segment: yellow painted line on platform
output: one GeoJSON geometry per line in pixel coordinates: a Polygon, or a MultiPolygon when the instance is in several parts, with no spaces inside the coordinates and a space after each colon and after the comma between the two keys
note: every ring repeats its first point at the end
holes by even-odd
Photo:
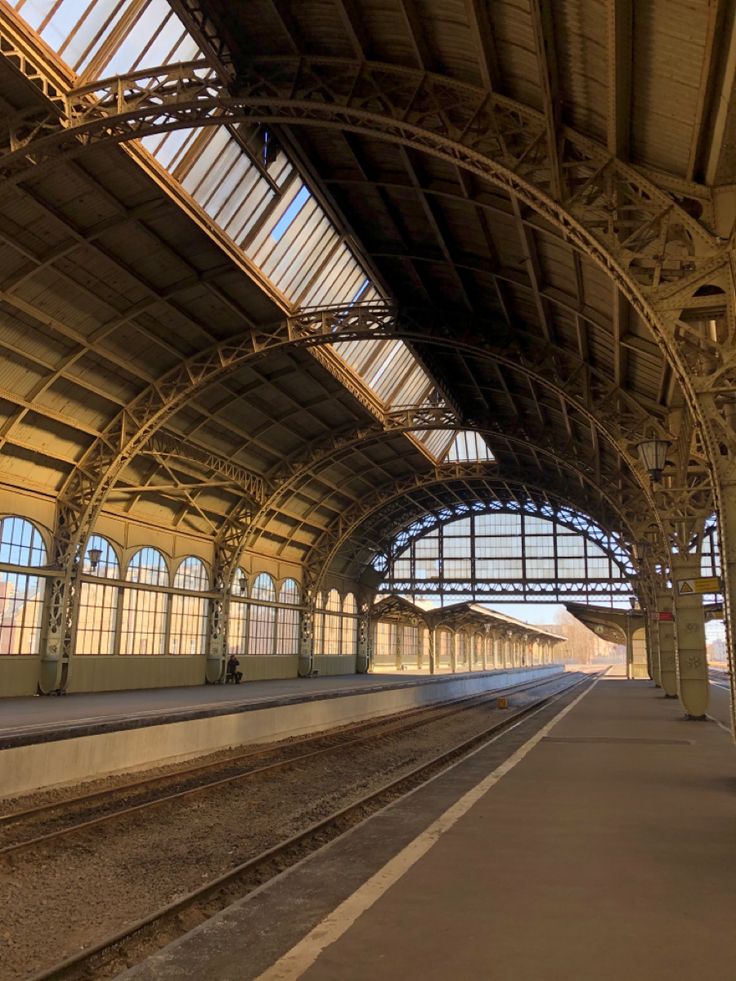
{"type": "MultiPolygon", "coordinates": [[[[490,774],[462,797],[322,921],[296,945],[256,979],[256,981],[296,981],[315,963],[323,951],[342,937],[361,915],[367,911],[379,898],[417,863],[446,832],[450,830],[472,807],[483,796],[521,761],[598,683],[600,677],[490,774]]],[[[468,755],[474,755],[487,747],[486,743],[468,755]]]]}

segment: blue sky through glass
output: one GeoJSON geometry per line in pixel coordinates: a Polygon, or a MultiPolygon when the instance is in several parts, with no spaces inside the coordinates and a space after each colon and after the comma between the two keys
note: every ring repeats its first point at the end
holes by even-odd
{"type": "Polygon", "coordinates": [[[272,230],[271,235],[278,242],[286,232],[298,214],[311,196],[309,190],[303,185],[287,209],[272,230]]]}

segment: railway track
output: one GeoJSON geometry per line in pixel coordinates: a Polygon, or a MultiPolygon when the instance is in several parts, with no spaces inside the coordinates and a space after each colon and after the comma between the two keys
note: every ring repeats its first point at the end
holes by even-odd
{"type": "Polygon", "coordinates": [[[709,682],[714,686],[730,692],[730,677],[728,671],[721,669],[710,667],[709,670],[709,682]]]}
{"type": "Polygon", "coordinates": [[[204,883],[184,895],[104,938],[82,951],[32,976],[28,981],[51,981],[110,978],[187,931],[192,923],[209,917],[345,832],[383,807],[407,793],[471,751],[497,738],[581,685],[594,682],[599,675],[576,676],[568,685],[563,677],[552,678],[533,687],[553,689],[541,694],[530,704],[523,706],[398,776],[389,780],[289,837],[204,883]]]}
{"type": "Polygon", "coordinates": [[[464,697],[353,724],[334,732],[323,733],[300,740],[296,751],[293,743],[277,747],[271,745],[249,752],[111,788],[0,815],[0,834],[5,827],[12,834],[20,830],[25,837],[0,844],[0,857],[13,855],[37,846],[116,820],[143,813],[161,805],[172,803],[283,768],[293,766],[316,757],[372,740],[412,731],[496,700],[500,696],[507,696],[535,690],[554,679],[544,679],[489,692],[464,697]],[[54,825],[49,829],[29,834],[28,829],[45,820],[54,825]],[[262,758],[279,757],[260,765],[252,765],[262,758]],[[304,752],[305,745],[313,748],[304,752]]]}

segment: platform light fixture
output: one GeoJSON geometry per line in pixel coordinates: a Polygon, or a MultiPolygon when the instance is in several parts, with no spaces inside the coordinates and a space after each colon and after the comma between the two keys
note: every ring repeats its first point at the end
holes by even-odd
{"type": "Polygon", "coordinates": [[[672,444],[670,440],[660,439],[655,439],[642,440],[637,445],[637,450],[642,464],[646,468],[653,483],[661,482],[664,466],[665,468],[667,451],[672,444]]]}
{"type": "Polygon", "coordinates": [[[94,574],[98,568],[102,555],[102,549],[95,547],[88,549],[87,554],[91,570],[94,574]]]}
{"type": "Polygon", "coordinates": [[[241,595],[245,595],[247,588],[247,581],[245,576],[241,573],[238,583],[239,590],[241,595]]]}

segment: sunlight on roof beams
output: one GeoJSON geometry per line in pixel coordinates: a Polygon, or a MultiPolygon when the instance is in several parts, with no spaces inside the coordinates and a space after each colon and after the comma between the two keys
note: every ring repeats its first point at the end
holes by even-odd
{"type": "MultiPolygon", "coordinates": [[[[219,233],[236,246],[293,307],[351,306],[383,299],[342,233],[336,228],[268,127],[251,124],[225,124],[217,126],[183,128],[145,136],[138,142],[187,196],[192,206],[202,210],[219,233]]],[[[11,5],[84,83],[181,62],[201,62],[201,77],[215,74],[202,52],[166,0],[17,0],[11,5]]],[[[434,383],[405,342],[389,339],[369,342],[348,341],[334,344],[334,351],[387,410],[398,407],[446,406],[434,383]]],[[[436,463],[444,458],[453,434],[437,430],[411,432],[411,438],[436,463]]]]}

